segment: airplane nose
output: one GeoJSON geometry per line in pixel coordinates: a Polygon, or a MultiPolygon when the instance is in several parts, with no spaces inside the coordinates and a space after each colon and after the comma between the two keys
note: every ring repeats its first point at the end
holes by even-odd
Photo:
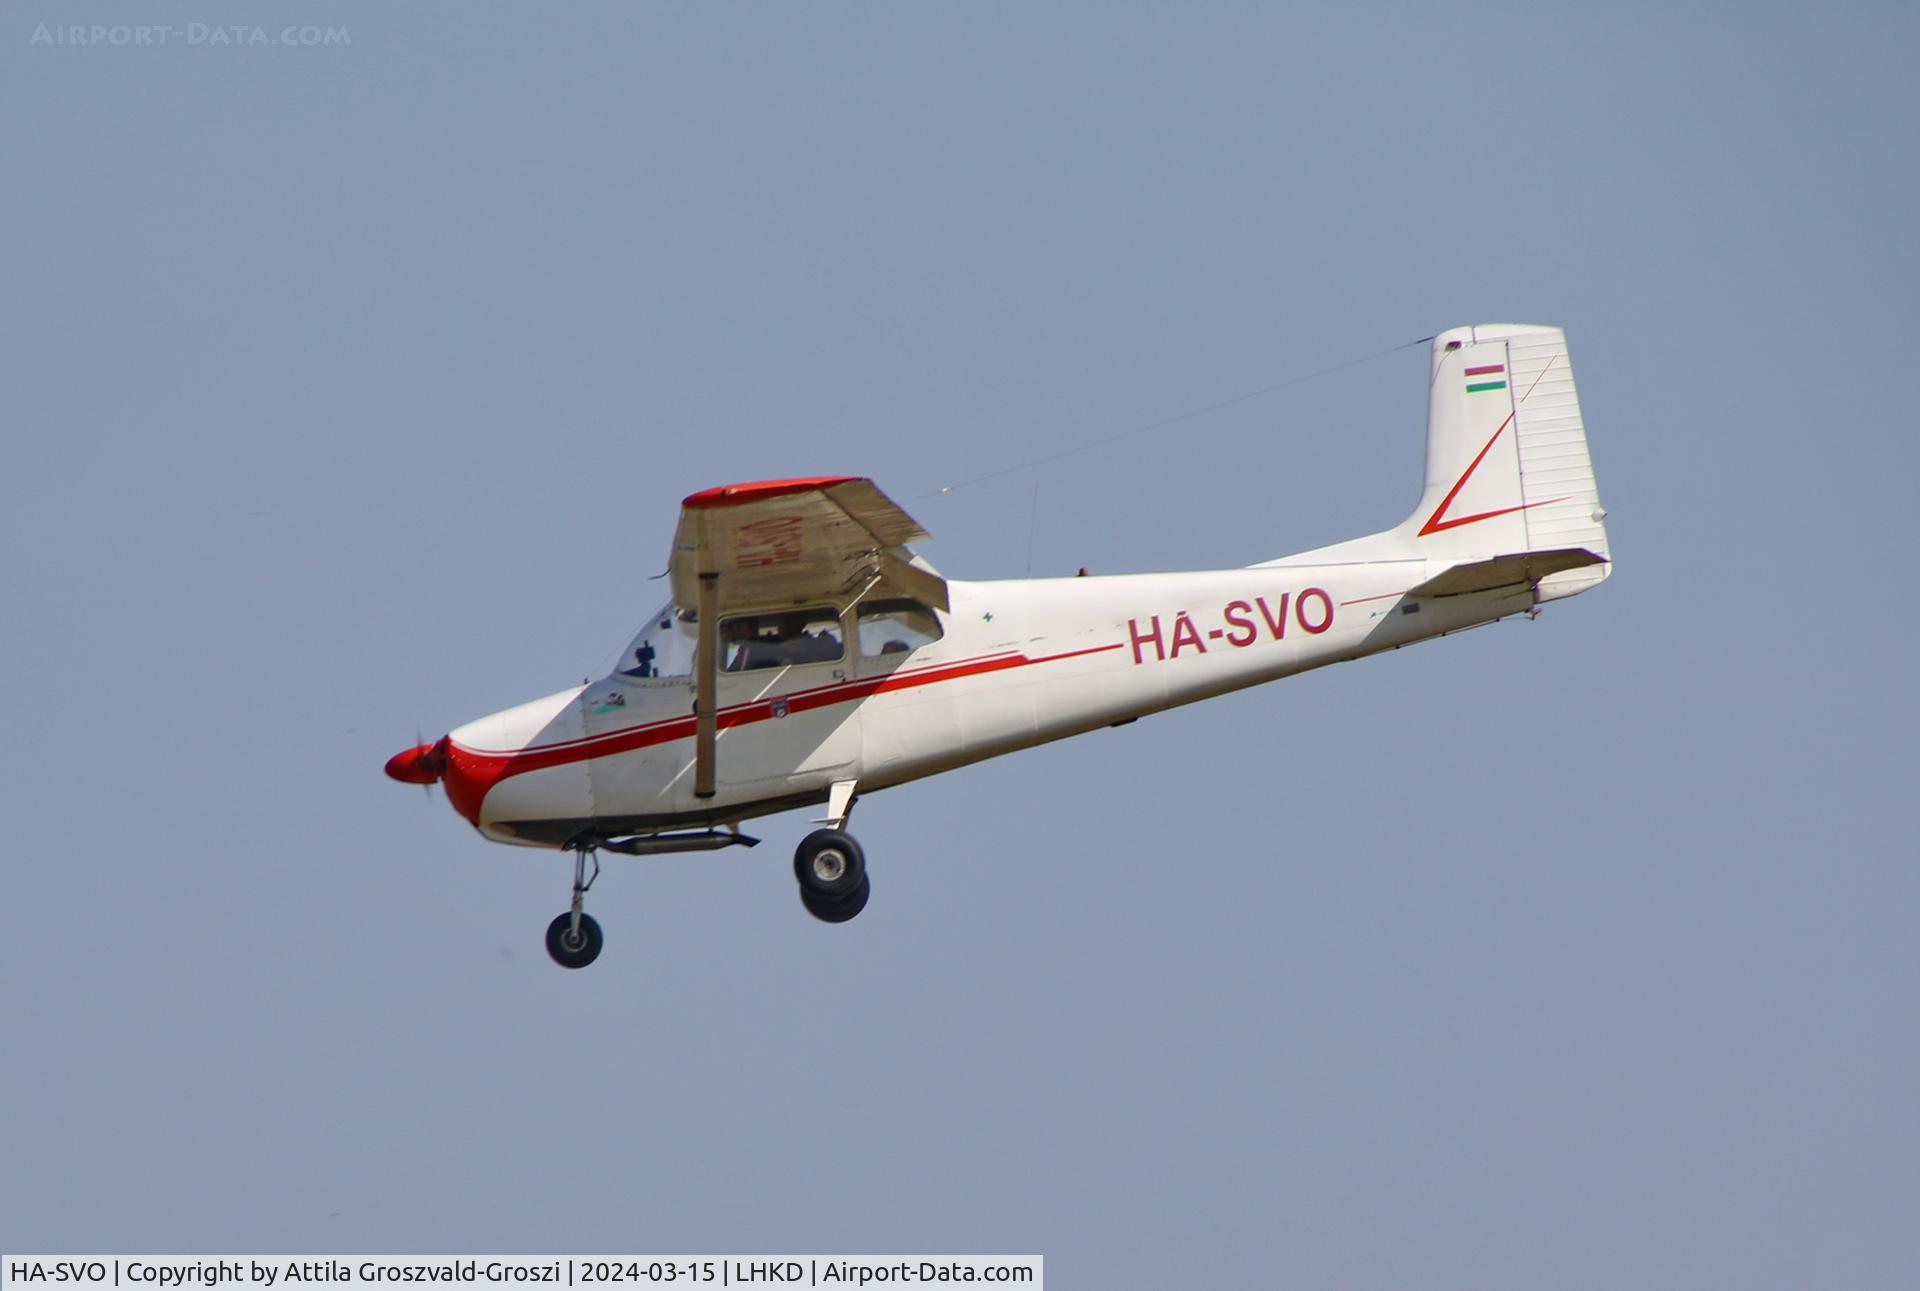
{"type": "Polygon", "coordinates": [[[433,744],[423,744],[394,755],[385,765],[385,773],[394,780],[409,784],[431,785],[439,781],[447,769],[449,737],[444,736],[433,744]]]}

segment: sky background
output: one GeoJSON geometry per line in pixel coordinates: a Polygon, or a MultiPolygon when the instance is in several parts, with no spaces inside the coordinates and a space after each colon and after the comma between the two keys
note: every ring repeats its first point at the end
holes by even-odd
{"type": "Polygon", "coordinates": [[[79,1251],[1043,1252],[1058,1287],[1910,1287],[1920,1283],[1920,888],[1914,849],[1913,348],[1918,19],[1911,5],[1284,5],[223,3],[9,0],[0,34],[0,530],[4,537],[4,877],[0,879],[0,1249],[79,1251]],[[1618,568],[1608,584],[1542,615],[1159,716],[865,799],[854,820],[875,876],[867,913],[840,928],[804,916],[788,868],[806,813],[761,821],[757,851],[611,861],[590,899],[608,944],[591,970],[559,971],[540,940],[569,890],[566,859],[484,843],[446,805],[380,775],[393,751],[602,669],[656,602],[679,498],[733,480],[838,472],[872,475],[935,534],[923,554],[956,578],[1239,566],[1396,523],[1420,491],[1426,357],[1422,346],[943,497],[938,488],[1480,320],[1566,327],[1618,568]],[[311,48],[190,44],[190,23],[340,26],[351,44],[311,48]],[[167,47],[34,43],[40,23],[174,25],[167,47]]]}

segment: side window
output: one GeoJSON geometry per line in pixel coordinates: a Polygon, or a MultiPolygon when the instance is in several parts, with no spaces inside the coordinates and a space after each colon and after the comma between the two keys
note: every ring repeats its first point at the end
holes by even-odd
{"type": "Polygon", "coordinates": [[[879,656],[908,653],[940,639],[943,634],[939,620],[931,609],[916,601],[901,599],[863,603],[858,608],[857,629],[860,653],[867,656],[879,656]]]}
{"type": "Polygon", "coordinates": [[[721,621],[722,666],[725,671],[747,671],[809,663],[838,661],[845,655],[839,618],[832,609],[817,609],[738,616],[721,621]]]}

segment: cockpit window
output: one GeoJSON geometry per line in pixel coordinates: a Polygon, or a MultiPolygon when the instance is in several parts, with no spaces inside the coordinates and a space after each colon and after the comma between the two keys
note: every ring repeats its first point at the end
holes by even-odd
{"type": "Polygon", "coordinates": [[[678,607],[669,602],[648,619],[638,634],[628,646],[616,670],[620,676],[637,679],[661,677],[687,677],[692,673],[697,641],[697,616],[694,611],[678,607]]]}
{"type": "Polygon", "coordinates": [[[857,630],[860,652],[868,657],[907,653],[939,640],[943,634],[939,620],[930,608],[919,602],[907,599],[889,599],[862,603],[858,609],[857,630]]]}
{"type": "Polygon", "coordinates": [[[845,656],[839,617],[833,609],[823,608],[738,616],[721,621],[722,667],[727,671],[747,671],[808,663],[836,661],[845,656]]]}

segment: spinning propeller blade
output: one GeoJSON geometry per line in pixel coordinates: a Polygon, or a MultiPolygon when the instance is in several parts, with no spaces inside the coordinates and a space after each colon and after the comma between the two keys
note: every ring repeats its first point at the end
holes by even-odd
{"type": "Polygon", "coordinates": [[[428,788],[440,780],[446,769],[448,738],[444,736],[432,744],[421,743],[393,756],[385,765],[385,773],[395,781],[418,784],[428,788]]]}

